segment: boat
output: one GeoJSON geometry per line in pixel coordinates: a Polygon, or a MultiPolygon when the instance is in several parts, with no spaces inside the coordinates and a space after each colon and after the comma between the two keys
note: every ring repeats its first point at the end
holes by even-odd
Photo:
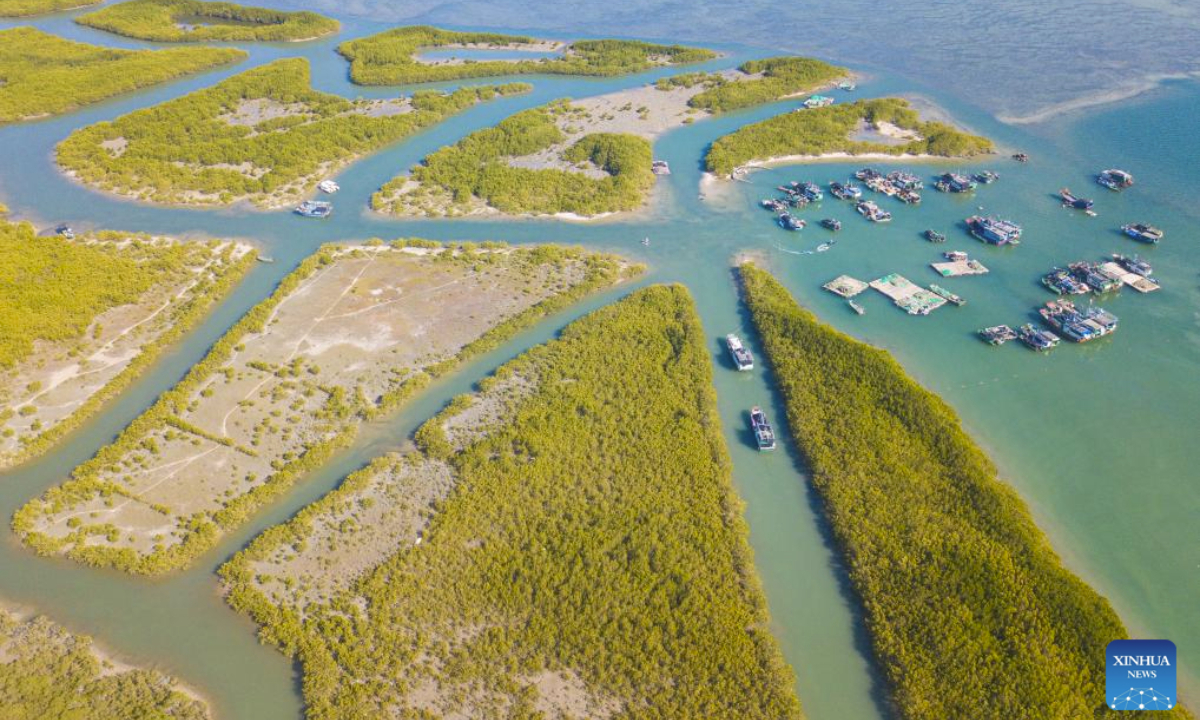
{"type": "Polygon", "coordinates": [[[990,344],[996,346],[1002,345],[1006,342],[1017,338],[1017,332],[1007,325],[999,325],[978,330],[978,335],[984,340],[990,344]]]}
{"type": "Polygon", "coordinates": [[[805,181],[798,186],[797,191],[804,197],[813,202],[821,201],[824,197],[823,193],[818,185],[814,183],[805,181]]]}
{"type": "Polygon", "coordinates": [[[754,369],[754,359],[751,352],[745,347],[739,337],[735,334],[730,333],[726,337],[726,344],[731,357],[738,371],[749,371],[754,369]]]}
{"type": "Polygon", "coordinates": [[[942,253],[944,259],[951,262],[968,261],[969,257],[968,253],[963,251],[959,251],[947,251],[942,253]]]}
{"type": "Polygon", "coordinates": [[[848,299],[847,302],[849,306],[856,314],[861,315],[865,314],[865,309],[858,303],[852,299],[848,299]]]}
{"type": "Polygon", "coordinates": [[[644,246],[648,246],[652,243],[651,242],[649,237],[644,237],[641,243],[644,246]]]}
{"type": "Polygon", "coordinates": [[[671,171],[668,162],[664,160],[653,160],[651,167],[652,173],[656,175],[670,175],[671,171]]]}
{"type": "Polygon", "coordinates": [[[794,216],[787,212],[783,212],[778,216],[777,223],[783,228],[790,231],[797,231],[806,227],[806,222],[803,220],[794,216]]]}
{"type": "Polygon", "coordinates": [[[813,109],[827,107],[834,104],[835,100],[830,97],[814,94],[804,101],[804,107],[808,109],[813,109]]]}
{"type": "Polygon", "coordinates": [[[1125,171],[1117,169],[1106,169],[1097,175],[1097,183],[1113,191],[1120,191],[1132,186],[1134,182],[1133,176],[1129,173],[1125,171]]]}
{"type": "Polygon", "coordinates": [[[1097,293],[1106,293],[1120,289],[1122,283],[1119,278],[1115,278],[1102,271],[1099,263],[1085,262],[1075,262],[1068,266],[1072,276],[1079,281],[1084,283],[1097,293]]]}
{"type": "Polygon", "coordinates": [[[335,194],[340,190],[340,186],[335,182],[331,180],[322,180],[317,186],[320,191],[327,194],[335,194]]]}
{"type": "Polygon", "coordinates": [[[332,214],[333,208],[332,203],[317,201],[303,201],[293,212],[304,217],[322,219],[327,218],[332,214]]]}
{"type": "Polygon", "coordinates": [[[920,177],[914,174],[904,171],[899,170],[888,173],[887,178],[891,183],[902,190],[918,190],[923,188],[923,183],[920,177]]]}
{"type": "Polygon", "coordinates": [[[934,186],[939,192],[953,193],[965,193],[973,191],[977,188],[977,183],[973,180],[965,175],[954,173],[945,173],[937,177],[934,186]]]}
{"type": "Polygon", "coordinates": [[[856,85],[854,83],[847,81],[841,81],[837,86],[838,89],[845,91],[852,91],[856,89],[856,85]]]}
{"type": "Polygon", "coordinates": [[[259,262],[270,264],[275,262],[272,256],[259,255],[256,259],[259,262]]]}
{"type": "Polygon", "coordinates": [[[776,199],[763,199],[760,204],[763,208],[777,212],[785,210],[788,206],[786,202],[776,199]]]}
{"type": "Polygon", "coordinates": [[[966,304],[966,300],[955,294],[940,286],[931,284],[929,287],[931,291],[955,305],[960,307],[966,304]]]}
{"type": "Polygon", "coordinates": [[[1019,244],[1022,233],[1022,227],[1011,221],[1000,219],[993,217],[973,216],[965,220],[970,234],[983,242],[999,246],[1019,244]]]}
{"type": "Polygon", "coordinates": [[[1086,294],[1091,291],[1088,285],[1075,279],[1068,270],[1056,268],[1041,278],[1041,282],[1046,288],[1059,295],[1079,295],[1086,294]]]}
{"type": "Polygon", "coordinates": [[[1012,155],[1012,159],[1018,162],[1024,163],[1028,162],[1030,158],[1028,154],[1023,152],[1019,152],[1012,155]]]}
{"type": "Polygon", "coordinates": [[[774,432],[764,413],[760,407],[756,406],[751,409],[750,419],[755,438],[756,443],[760,451],[769,451],[775,449],[776,445],[776,441],[774,432]]]}
{"type": "Polygon", "coordinates": [[[69,225],[63,224],[55,228],[55,233],[65,239],[72,240],[77,236],[69,225]]]}
{"type": "Polygon", "coordinates": [[[1136,255],[1131,257],[1115,253],[1110,257],[1122,267],[1131,272],[1145,278],[1150,278],[1153,273],[1153,269],[1149,262],[1139,259],[1136,255]]]}
{"type": "Polygon", "coordinates": [[[890,222],[892,218],[891,213],[879,208],[877,204],[871,201],[861,201],[856,206],[856,210],[862,215],[872,222],[880,223],[885,222],[890,222]]]}
{"type": "Polygon", "coordinates": [[[859,170],[854,173],[854,177],[859,180],[864,182],[870,179],[877,178],[882,178],[883,174],[878,170],[874,168],[867,167],[859,170]]]}
{"type": "Polygon", "coordinates": [[[841,221],[833,218],[826,218],[821,220],[821,226],[835,232],[841,230],[842,226],[841,221]]]}
{"type": "Polygon", "coordinates": [[[1094,203],[1092,200],[1078,197],[1073,194],[1069,189],[1064,187],[1057,193],[1062,201],[1064,207],[1068,207],[1073,209],[1088,210],[1092,210],[1094,203]]]}
{"type": "Polygon", "coordinates": [[[991,184],[999,179],[999,174],[990,170],[985,170],[974,173],[971,178],[981,184],[991,184]]]}
{"type": "Polygon", "coordinates": [[[1072,342],[1083,343],[1108,335],[1115,331],[1118,323],[1116,316],[1100,308],[1090,307],[1081,313],[1070,300],[1061,299],[1047,303],[1038,311],[1045,321],[1072,342]]]}
{"type": "Polygon", "coordinates": [[[848,200],[859,200],[862,196],[862,189],[851,183],[843,183],[836,181],[831,181],[829,185],[830,194],[837,199],[848,200]]]}
{"type": "Polygon", "coordinates": [[[1133,223],[1122,226],[1122,231],[1128,236],[1141,242],[1152,244],[1157,244],[1164,236],[1164,232],[1156,227],[1141,223],[1133,223]]]}
{"type": "Polygon", "coordinates": [[[825,242],[827,243],[822,243],[815,248],[815,252],[822,253],[820,252],[825,252],[831,249],[834,243],[835,242],[825,242]]]}
{"type": "Polygon", "coordinates": [[[942,243],[946,242],[946,236],[932,229],[926,229],[923,234],[926,240],[933,243],[942,243]]]}
{"type": "Polygon", "coordinates": [[[921,202],[921,195],[914,190],[908,189],[902,189],[896,194],[896,198],[909,205],[919,205],[921,202]]]}
{"type": "Polygon", "coordinates": [[[1060,342],[1060,338],[1052,332],[1037,328],[1031,324],[1025,324],[1016,331],[1017,338],[1027,346],[1032,349],[1038,352],[1043,352],[1055,348],[1060,342]]]}

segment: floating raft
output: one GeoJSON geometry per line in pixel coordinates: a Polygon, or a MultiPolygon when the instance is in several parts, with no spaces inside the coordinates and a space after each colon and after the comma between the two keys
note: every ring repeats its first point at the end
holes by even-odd
{"type": "Polygon", "coordinates": [[[990,270],[977,260],[968,259],[962,260],[935,263],[931,263],[932,268],[944,277],[951,277],[987,274],[990,270]]]}
{"type": "Polygon", "coordinates": [[[842,275],[823,285],[823,288],[831,292],[844,298],[853,298],[871,286],[867,283],[846,275],[842,275]]]}
{"type": "Polygon", "coordinates": [[[1128,271],[1115,262],[1106,262],[1099,267],[1105,274],[1118,279],[1124,284],[1129,286],[1141,293],[1148,293],[1161,289],[1158,284],[1140,275],[1128,271]]]}
{"type": "Polygon", "coordinates": [[[870,286],[888,297],[900,308],[913,315],[926,315],[947,303],[946,299],[930,291],[916,285],[903,276],[893,273],[871,282],[870,286]]]}

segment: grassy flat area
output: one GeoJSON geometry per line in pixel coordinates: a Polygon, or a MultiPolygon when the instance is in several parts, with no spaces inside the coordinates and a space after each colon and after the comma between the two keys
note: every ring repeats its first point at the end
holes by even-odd
{"type": "Polygon", "coordinates": [[[527,84],[462,88],[448,93],[424,91],[396,99],[351,101],[311,89],[309,63],[303,59],[285,59],[251,70],[184,97],[76,131],[57,147],[58,164],[82,181],[102,189],[146,201],[204,205],[225,205],[244,199],[265,207],[285,206],[311,192],[319,180],[364,155],[436,123],[479,102],[501,95],[527,91],[527,84]]]}
{"type": "Polygon", "coordinates": [[[717,54],[705,49],[674,45],[661,45],[629,40],[582,40],[566,44],[523,36],[452,31],[426,26],[407,26],[341,44],[337,50],[351,62],[351,78],[356,83],[364,85],[388,85],[528,74],[549,74],[583,76],[613,76],[641,72],[656,67],[694,63],[714,58],[717,54]],[[420,51],[440,48],[523,50],[562,53],[555,57],[522,60],[421,61],[420,51]]]}
{"type": "Polygon", "coordinates": [[[0,608],[0,696],[3,700],[0,716],[14,720],[34,719],[127,720],[135,718],[150,720],[206,720],[211,716],[204,703],[177,687],[175,680],[155,670],[131,668],[113,663],[95,650],[88,637],[72,634],[44,617],[24,619],[0,608]]]}
{"type": "Polygon", "coordinates": [[[703,90],[689,99],[689,106],[715,113],[726,112],[771,102],[794,95],[811,93],[850,75],[848,70],[811,58],[791,56],[781,56],[766,59],[749,61],[739,66],[736,73],[690,73],[662,78],[655,85],[661,89],[702,86],[703,90]]]}
{"type": "Polygon", "coordinates": [[[337,21],[312,12],[289,12],[224,2],[207,2],[203,0],[129,0],[76,18],[77,23],[124,36],[151,41],[172,42],[298,41],[313,39],[337,32],[341,26],[337,21]]]}
{"type": "Polygon", "coordinates": [[[33,456],[75,427],[149,365],[168,344],[182,335],[241,278],[255,256],[249,246],[225,242],[181,242],[129,233],[98,233],[69,240],[57,236],[36,237],[32,225],[0,221],[0,468],[33,456]]]}
{"type": "Polygon", "coordinates": [[[0,0],[0,17],[22,17],[60,12],[77,8],[98,4],[104,0],[0,0]]]}
{"type": "Polygon", "coordinates": [[[0,123],[44,117],[59,114],[118,95],[245,59],[248,54],[238,49],[196,48],[135,51],[101,47],[67,40],[30,27],[20,27],[0,31],[0,123]]]}
{"type": "Polygon", "coordinates": [[[262,635],[301,662],[308,717],[632,718],[795,719],[802,716],[789,673],[771,635],[715,409],[707,338],[685,288],[655,285],[571,323],[556,340],[531,350],[498,370],[475,394],[461,397],[417,431],[418,452],[382,458],[287,523],[267,531],[222,569],[231,602],[263,624],[262,635]],[[373,565],[344,571],[343,558],[369,552],[373,565]]]}
{"type": "Polygon", "coordinates": [[[812,471],[812,479],[864,610],[876,657],[887,677],[902,717],[912,720],[956,718],[1051,718],[1056,719],[1138,717],[1193,718],[1186,709],[1138,714],[1110,711],[1105,704],[1105,646],[1128,633],[1107,601],[1064,567],[1018,496],[996,477],[996,469],[961,427],[955,413],[942,400],[910,379],[889,354],[835,331],[796,304],[783,286],[762,270],[747,264],[741,268],[745,298],[786,404],[790,428],[812,471]]]}
{"type": "Polygon", "coordinates": [[[727,176],[735,169],[752,162],[797,156],[814,157],[832,153],[860,154],[879,153],[894,155],[929,155],[943,157],[966,157],[993,151],[993,143],[986,138],[968,134],[944,123],[923,120],[907,101],[899,98],[881,98],[785,113],[744,127],[715,141],[706,155],[706,166],[710,172],[727,176]]]}
{"type": "Polygon", "coordinates": [[[586,109],[563,100],[510,116],[494,127],[474,132],[456,144],[432,153],[408,175],[401,175],[384,185],[372,198],[373,209],[398,214],[459,215],[491,211],[540,215],[563,213],[589,216],[635,209],[644,202],[654,181],[650,141],[630,133],[586,131],[591,118],[586,109]]]}
{"type": "Polygon", "coordinates": [[[247,313],[185,378],[134,421],[118,438],[73,472],[70,479],[17,511],[12,526],[28,546],[43,554],[65,554],[82,562],[149,575],[183,567],[354,437],[361,423],[393,410],[438,375],[584,295],[609,286],[638,270],[613,257],[558,247],[446,246],[426,241],[376,242],[363,245],[325,247],[285,278],[272,296],[247,313]]]}

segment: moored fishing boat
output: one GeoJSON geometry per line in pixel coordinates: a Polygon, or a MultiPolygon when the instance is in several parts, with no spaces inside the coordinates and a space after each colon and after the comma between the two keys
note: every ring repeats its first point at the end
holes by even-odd
{"type": "Polygon", "coordinates": [[[823,228],[836,232],[842,230],[842,225],[841,221],[833,218],[825,218],[820,221],[823,228]]]}
{"type": "Polygon", "coordinates": [[[760,451],[769,451],[775,449],[776,445],[775,435],[772,427],[760,407],[756,406],[751,409],[750,417],[752,429],[754,433],[757,446],[760,451]]]}
{"type": "Polygon", "coordinates": [[[293,212],[307,218],[311,218],[322,219],[327,218],[332,214],[333,208],[331,203],[319,201],[303,201],[293,212]]]}
{"type": "Polygon", "coordinates": [[[320,182],[317,187],[322,192],[328,194],[335,194],[340,190],[340,186],[332,180],[327,179],[320,182]]]}
{"type": "Polygon", "coordinates": [[[855,178],[861,181],[865,181],[874,178],[880,178],[884,176],[880,171],[874,168],[869,167],[858,170],[854,174],[855,178]]]}
{"type": "Polygon", "coordinates": [[[1125,171],[1117,169],[1105,169],[1097,175],[1097,183],[1111,190],[1118,191],[1126,189],[1134,184],[1134,180],[1132,175],[1125,171]]]}
{"type": "Polygon", "coordinates": [[[974,173],[971,178],[980,184],[991,184],[999,179],[999,174],[990,170],[985,170],[974,173]]]}
{"type": "Polygon", "coordinates": [[[973,216],[965,220],[969,234],[986,243],[1000,246],[1019,244],[1023,230],[1020,225],[1012,222],[994,217],[973,216]]]}
{"type": "Polygon", "coordinates": [[[942,243],[946,242],[946,236],[943,234],[932,229],[926,229],[923,234],[926,240],[933,243],[942,243]]]}
{"type": "Polygon", "coordinates": [[[848,299],[847,303],[849,306],[856,314],[861,315],[865,314],[865,309],[858,303],[852,299],[848,299]]]}
{"type": "Polygon", "coordinates": [[[738,371],[749,371],[754,369],[754,359],[752,353],[743,344],[739,337],[735,334],[730,333],[726,337],[726,343],[730,356],[738,371]]]}
{"type": "Polygon", "coordinates": [[[910,205],[919,205],[922,199],[920,194],[914,190],[908,189],[901,189],[896,196],[898,200],[910,205]]]}
{"type": "Polygon", "coordinates": [[[888,173],[887,178],[893,185],[902,190],[919,190],[923,188],[923,183],[920,177],[907,171],[898,170],[888,173]]]}
{"type": "Polygon", "coordinates": [[[1150,244],[1156,244],[1162,239],[1164,235],[1163,231],[1151,225],[1140,223],[1132,223],[1122,226],[1122,231],[1128,236],[1138,241],[1150,244]]]}
{"type": "Polygon", "coordinates": [[[851,183],[843,183],[836,181],[832,181],[829,185],[830,194],[837,199],[848,200],[857,200],[862,198],[862,189],[851,183]]]}
{"type": "Polygon", "coordinates": [[[1068,265],[1071,275],[1077,280],[1084,283],[1097,293],[1105,293],[1118,290],[1122,285],[1120,279],[1111,276],[1102,270],[1099,263],[1089,262],[1076,262],[1068,265]]]}
{"type": "Polygon", "coordinates": [[[1058,195],[1061,200],[1064,207],[1088,211],[1092,210],[1094,203],[1091,199],[1082,198],[1074,195],[1068,188],[1064,187],[1059,191],[1058,195]]]}
{"type": "Polygon", "coordinates": [[[997,346],[1004,344],[1006,342],[1017,338],[1017,332],[1007,325],[999,325],[978,330],[978,335],[985,341],[992,345],[997,346]]]}
{"type": "Polygon", "coordinates": [[[786,230],[793,231],[797,231],[806,227],[806,221],[796,217],[787,212],[782,212],[778,217],[777,221],[780,226],[786,230]]]}
{"type": "Polygon", "coordinates": [[[938,285],[930,284],[930,290],[955,305],[960,307],[966,304],[966,300],[961,297],[938,285]]]}
{"type": "Polygon", "coordinates": [[[1088,285],[1075,279],[1067,269],[1056,268],[1041,278],[1041,282],[1046,288],[1059,295],[1081,295],[1090,292],[1088,285]]]}
{"type": "Polygon", "coordinates": [[[857,204],[856,208],[857,212],[865,217],[872,222],[881,223],[891,221],[892,217],[890,212],[880,209],[877,204],[872,201],[862,201],[857,204]]]}
{"type": "Polygon", "coordinates": [[[945,173],[937,177],[934,186],[938,191],[948,193],[967,193],[975,190],[977,186],[976,182],[970,178],[964,175],[955,173],[945,173]]]}
{"type": "Polygon", "coordinates": [[[1145,278],[1150,278],[1153,273],[1153,268],[1147,261],[1139,259],[1136,255],[1131,257],[1116,253],[1111,255],[1113,260],[1130,272],[1141,276],[1145,278]]]}
{"type": "Polygon", "coordinates": [[[1032,350],[1039,352],[1043,352],[1055,348],[1060,342],[1060,338],[1052,332],[1037,328],[1031,324],[1025,324],[1016,331],[1017,338],[1032,350]]]}

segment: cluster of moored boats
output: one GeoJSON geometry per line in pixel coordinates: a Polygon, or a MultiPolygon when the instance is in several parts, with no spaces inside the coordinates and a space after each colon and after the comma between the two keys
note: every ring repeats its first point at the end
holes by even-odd
{"type": "MultiPolygon", "coordinates": [[[[774,430],[765,414],[760,407],[756,406],[750,410],[750,423],[757,447],[761,451],[769,451],[776,448],[776,440],[774,430]]],[[[749,349],[745,346],[738,335],[730,333],[725,338],[727,350],[736,369],[742,372],[754,370],[754,358],[749,349]]]]}
{"type": "Polygon", "coordinates": [[[1040,328],[1031,323],[1026,323],[1015,330],[1006,324],[985,328],[978,331],[979,336],[991,345],[1001,345],[1010,340],[1018,340],[1031,349],[1040,352],[1048,351],[1058,346],[1063,338],[1076,343],[1083,343],[1112,334],[1117,328],[1119,321],[1116,315],[1101,307],[1092,305],[1082,308],[1077,307],[1071,300],[1063,298],[1048,302],[1038,310],[1038,315],[1049,328],[1040,328]]]}

